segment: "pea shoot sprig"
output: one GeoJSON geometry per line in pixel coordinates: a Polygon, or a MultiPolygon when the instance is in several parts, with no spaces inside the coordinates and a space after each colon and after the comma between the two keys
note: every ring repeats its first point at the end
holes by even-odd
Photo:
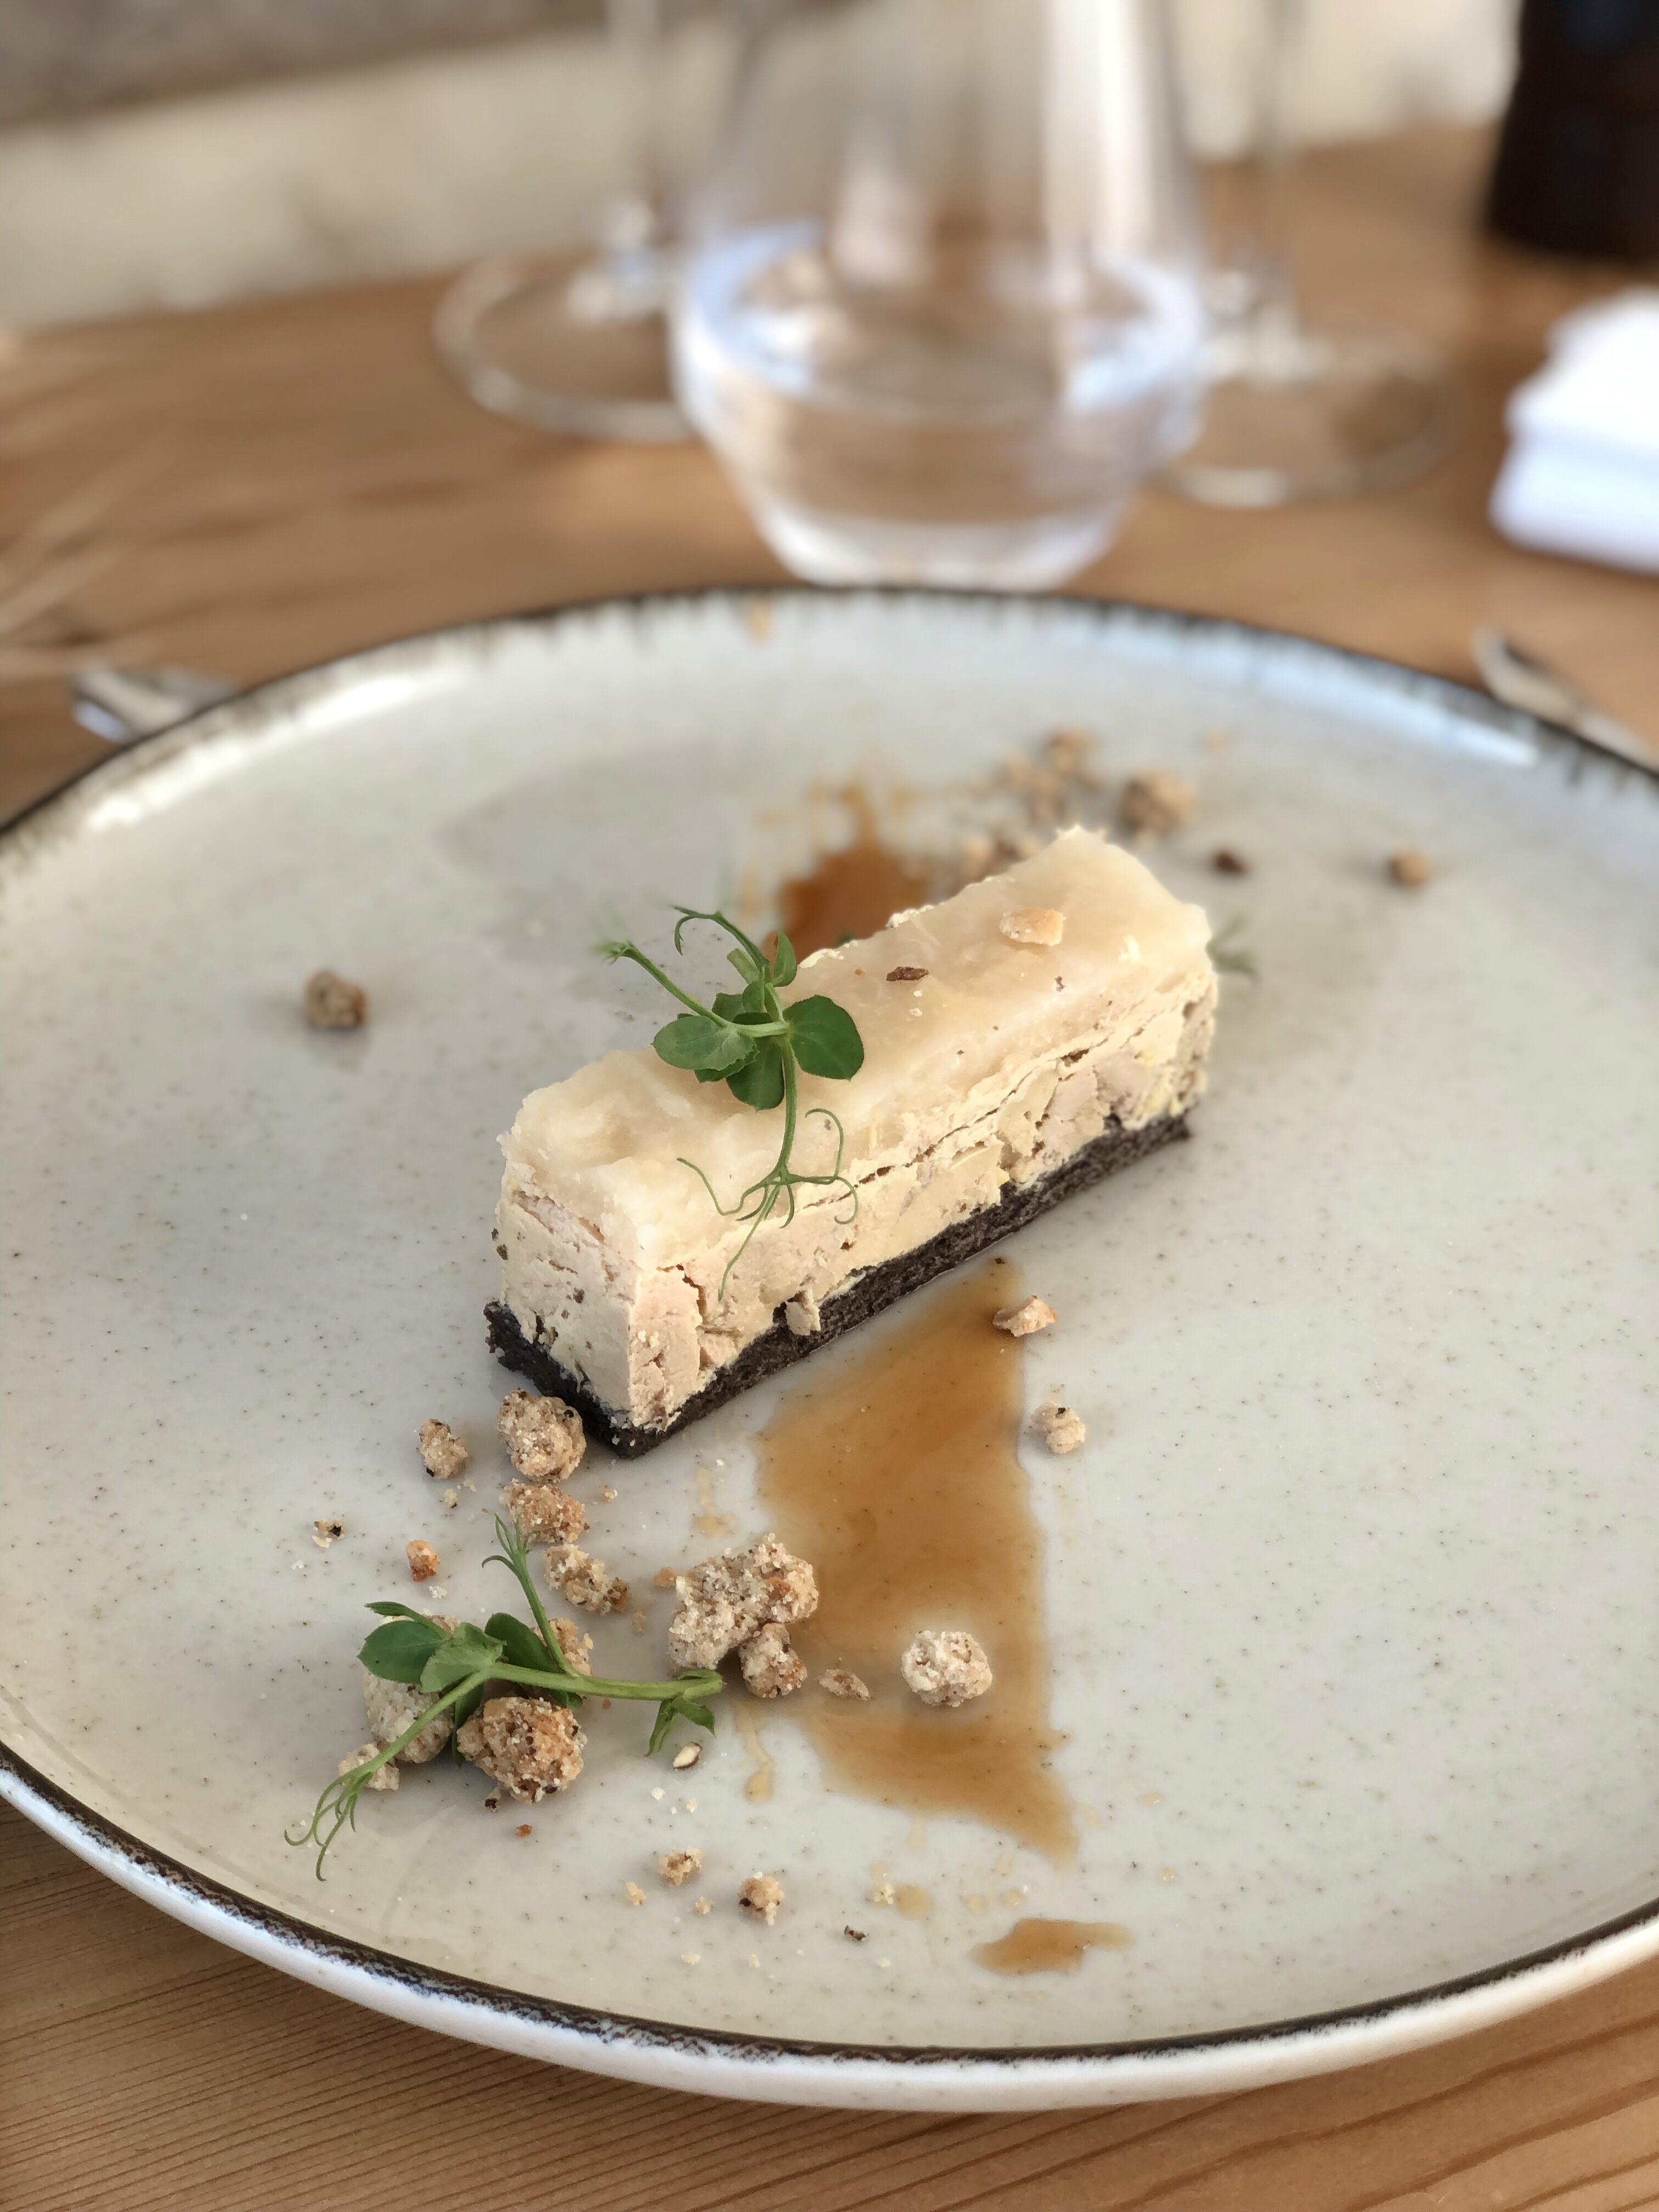
{"type": "Polygon", "coordinates": [[[1212,963],[1218,974],[1238,975],[1254,981],[1259,979],[1259,970],[1254,952],[1237,940],[1244,926],[1243,917],[1235,917],[1212,939],[1209,949],[1212,963]]]}
{"type": "Polygon", "coordinates": [[[838,1116],[821,1104],[799,1114],[797,1082],[800,1072],[830,1079],[849,1080],[863,1065],[864,1047],[854,1022],[844,1008],[821,994],[784,1006],[778,994],[795,981],[799,965],[789,939],[780,931],[769,957],[722,913],[679,908],[673,946],[683,954],[683,933],[690,921],[708,921],[736,940],[726,957],[744,984],[740,992],[716,994],[708,1007],[687,994],[631,940],[608,941],[598,949],[609,961],[629,960],[647,972],[687,1009],[657,1031],[653,1048],[666,1064],[693,1072],[700,1083],[724,1081],[735,1097],[759,1111],[783,1108],[783,1127],[777,1159],[767,1174],[748,1187],[732,1206],[723,1206],[707,1173],[689,1158],[679,1161],[699,1176],[720,1214],[746,1224],[745,1234],[722,1274],[720,1296],[755,1233],[781,1205],[793,1221],[797,1186],[839,1187],[852,1209],[837,1218],[843,1226],[857,1216],[858,1192],[842,1170],[846,1135],[838,1116]],[[834,1165],[827,1174],[802,1174],[793,1167],[792,1156],[799,1121],[815,1115],[823,1117],[836,1133],[834,1165]]]}
{"type": "Polygon", "coordinates": [[[506,1565],[520,1581],[534,1618],[534,1628],[506,1612],[492,1614],[483,1630],[465,1622],[452,1631],[399,1601],[374,1601],[367,1608],[386,1620],[368,1637],[357,1655],[365,1668],[383,1680],[413,1685],[430,1693],[430,1701],[399,1736],[325,1787],[305,1829],[286,1835],[290,1845],[317,1844],[316,1873],[321,1880],[326,1852],[343,1826],[354,1824],[358,1800],[369,1781],[442,1712],[452,1718],[451,1754],[459,1763],[457,1733],[490,1688],[498,1684],[523,1685],[544,1692],[567,1708],[578,1708],[585,1698],[658,1701],[659,1709],[646,1755],[659,1750],[677,1718],[714,1732],[715,1718],[706,1700],[724,1686],[718,1670],[689,1671],[671,1680],[608,1680],[584,1674],[573,1667],[562,1649],[532,1580],[526,1541],[519,1528],[497,1516],[494,1528],[501,1549],[484,1562],[506,1565]]]}

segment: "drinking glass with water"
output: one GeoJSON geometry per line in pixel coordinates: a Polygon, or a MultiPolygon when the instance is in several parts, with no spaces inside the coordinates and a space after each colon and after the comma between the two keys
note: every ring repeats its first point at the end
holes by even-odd
{"type": "Polygon", "coordinates": [[[1129,493],[1192,437],[1199,415],[1202,325],[1196,228],[1158,0],[775,0],[756,33],[723,154],[695,212],[674,333],[680,404],[726,466],[769,543],[791,568],[816,581],[1030,588],[1057,584],[1105,549],[1129,493]]]}

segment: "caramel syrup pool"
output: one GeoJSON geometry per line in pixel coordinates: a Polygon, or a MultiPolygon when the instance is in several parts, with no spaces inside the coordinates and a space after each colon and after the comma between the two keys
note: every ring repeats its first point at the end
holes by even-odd
{"type": "Polygon", "coordinates": [[[1079,1972],[1086,1951],[1096,1948],[1122,1949],[1133,1946],[1133,1932],[1118,1923],[1024,1917],[1018,1920],[1000,1940],[976,1946],[970,1954],[975,1962],[1003,1975],[1024,1976],[1033,1972],[1079,1972]]]}
{"type": "Polygon", "coordinates": [[[831,1787],[915,1815],[964,1814],[1066,1865],[1075,1857],[1077,1834],[1072,1802],[1049,1768],[1062,1738],[1048,1723],[1050,1662],[1045,1622],[1044,1542],[1016,1448],[1024,1410],[1020,1344],[991,1327],[993,1312],[1019,1297],[1012,1265],[995,1261],[928,1291],[897,1326],[877,1324],[874,1338],[850,1359],[829,1358],[821,1378],[810,1368],[760,1437],[762,1499],[768,1521],[793,1552],[814,1562],[822,1598],[817,1613],[792,1632],[812,1680],[779,1711],[806,1727],[831,1787]],[[967,1628],[985,1645],[995,1680],[986,1698],[953,1711],[923,1707],[902,1682],[898,1656],[921,1627],[967,1628]],[[850,1668],[873,1692],[872,1703],[836,1700],[817,1687],[817,1675],[833,1665],[850,1668]]]}

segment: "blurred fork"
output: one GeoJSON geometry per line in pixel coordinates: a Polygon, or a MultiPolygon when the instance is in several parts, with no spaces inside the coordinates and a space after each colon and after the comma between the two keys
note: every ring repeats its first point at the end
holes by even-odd
{"type": "Polygon", "coordinates": [[[112,744],[124,744],[172,726],[190,715],[233,696],[235,687],[198,672],[174,668],[143,670],[91,665],[76,672],[70,684],[72,714],[79,724],[112,744]]]}

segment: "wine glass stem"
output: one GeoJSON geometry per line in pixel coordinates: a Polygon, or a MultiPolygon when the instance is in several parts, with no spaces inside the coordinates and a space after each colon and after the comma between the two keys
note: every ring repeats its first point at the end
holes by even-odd
{"type": "Polygon", "coordinates": [[[625,182],[613,204],[606,228],[611,251],[634,254],[665,252],[671,239],[668,188],[663,152],[666,112],[664,0],[607,0],[607,25],[612,49],[628,100],[629,123],[625,182]]]}
{"type": "Polygon", "coordinates": [[[1302,31],[1303,0],[1261,0],[1261,37],[1256,52],[1250,146],[1244,165],[1243,231],[1235,247],[1235,259],[1247,276],[1242,320],[1288,332],[1299,325],[1299,307],[1290,245],[1289,202],[1297,149],[1291,114],[1291,83],[1294,59],[1302,31]]]}

